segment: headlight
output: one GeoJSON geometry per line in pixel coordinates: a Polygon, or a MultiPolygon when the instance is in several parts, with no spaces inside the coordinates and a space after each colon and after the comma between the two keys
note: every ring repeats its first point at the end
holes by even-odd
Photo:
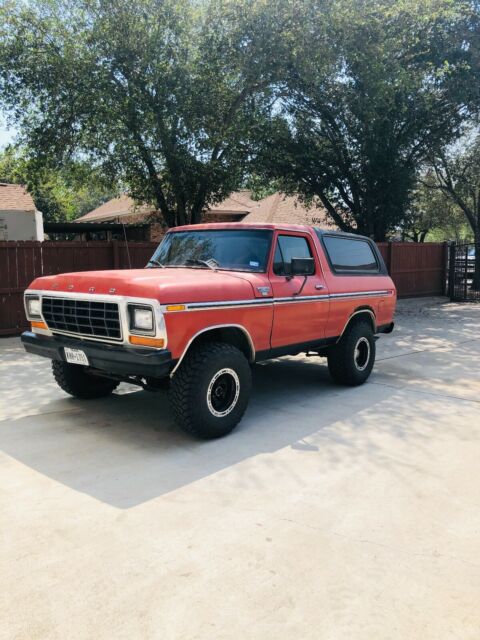
{"type": "Polygon", "coordinates": [[[146,333],[152,333],[154,330],[154,320],[153,311],[151,308],[141,307],[135,307],[131,306],[130,309],[130,330],[146,333]]]}
{"type": "Polygon", "coordinates": [[[27,315],[29,319],[34,318],[41,318],[41,306],[40,299],[37,297],[30,296],[26,298],[27,315]]]}

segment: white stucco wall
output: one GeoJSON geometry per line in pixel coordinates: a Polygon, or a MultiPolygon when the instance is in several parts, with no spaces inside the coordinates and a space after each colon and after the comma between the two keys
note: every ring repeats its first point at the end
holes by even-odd
{"type": "Polygon", "coordinates": [[[0,241],[5,240],[12,241],[21,240],[25,241],[30,240],[44,240],[43,225],[43,217],[41,212],[9,211],[4,211],[0,210],[0,241]]]}
{"type": "Polygon", "coordinates": [[[35,211],[35,219],[37,240],[42,241],[44,241],[43,213],[39,211],[35,211]]]}

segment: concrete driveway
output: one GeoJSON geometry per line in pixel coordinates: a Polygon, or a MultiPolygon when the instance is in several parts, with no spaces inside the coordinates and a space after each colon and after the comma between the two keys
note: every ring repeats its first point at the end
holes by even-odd
{"type": "Polygon", "coordinates": [[[323,361],[295,357],[255,366],[253,399],[245,418],[233,435],[215,442],[195,442],[173,426],[165,396],[122,387],[111,399],[83,402],[66,397],[53,383],[47,361],[24,354],[18,339],[0,339],[0,637],[9,639],[112,640],[126,639],[397,640],[479,640],[480,624],[480,306],[446,304],[442,298],[400,302],[395,333],[378,340],[378,362],[370,382],[361,388],[339,388],[331,383],[323,361]]]}

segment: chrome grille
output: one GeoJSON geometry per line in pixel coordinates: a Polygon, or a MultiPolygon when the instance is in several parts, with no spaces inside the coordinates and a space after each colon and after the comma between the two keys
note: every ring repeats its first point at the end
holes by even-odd
{"type": "Polygon", "coordinates": [[[50,329],[65,332],[88,336],[118,340],[122,339],[118,304],[116,303],[56,297],[42,297],[42,311],[45,321],[50,329]]]}

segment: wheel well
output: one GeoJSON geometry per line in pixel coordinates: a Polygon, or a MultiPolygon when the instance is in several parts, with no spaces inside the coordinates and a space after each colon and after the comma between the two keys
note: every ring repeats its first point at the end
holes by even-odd
{"type": "Polygon", "coordinates": [[[342,336],[349,326],[358,322],[366,319],[370,322],[372,330],[375,334],[376,330],[376,319],[374,311],[371,307],[358,307],[349,318],[342,332],[342,336]]]}
{"type": "Polygon", "coordinates": [[[224,326],[220,327],[214,327],[205,330],[196,336],[189,344],[182,355],[182,359],[191,348],[199,343],[216,342],[222,342],[230,344],[239,349],[245,356],[249,362],[253,362],[255,355],[253,343],[247,331],[239,326],[224,326]]]}

